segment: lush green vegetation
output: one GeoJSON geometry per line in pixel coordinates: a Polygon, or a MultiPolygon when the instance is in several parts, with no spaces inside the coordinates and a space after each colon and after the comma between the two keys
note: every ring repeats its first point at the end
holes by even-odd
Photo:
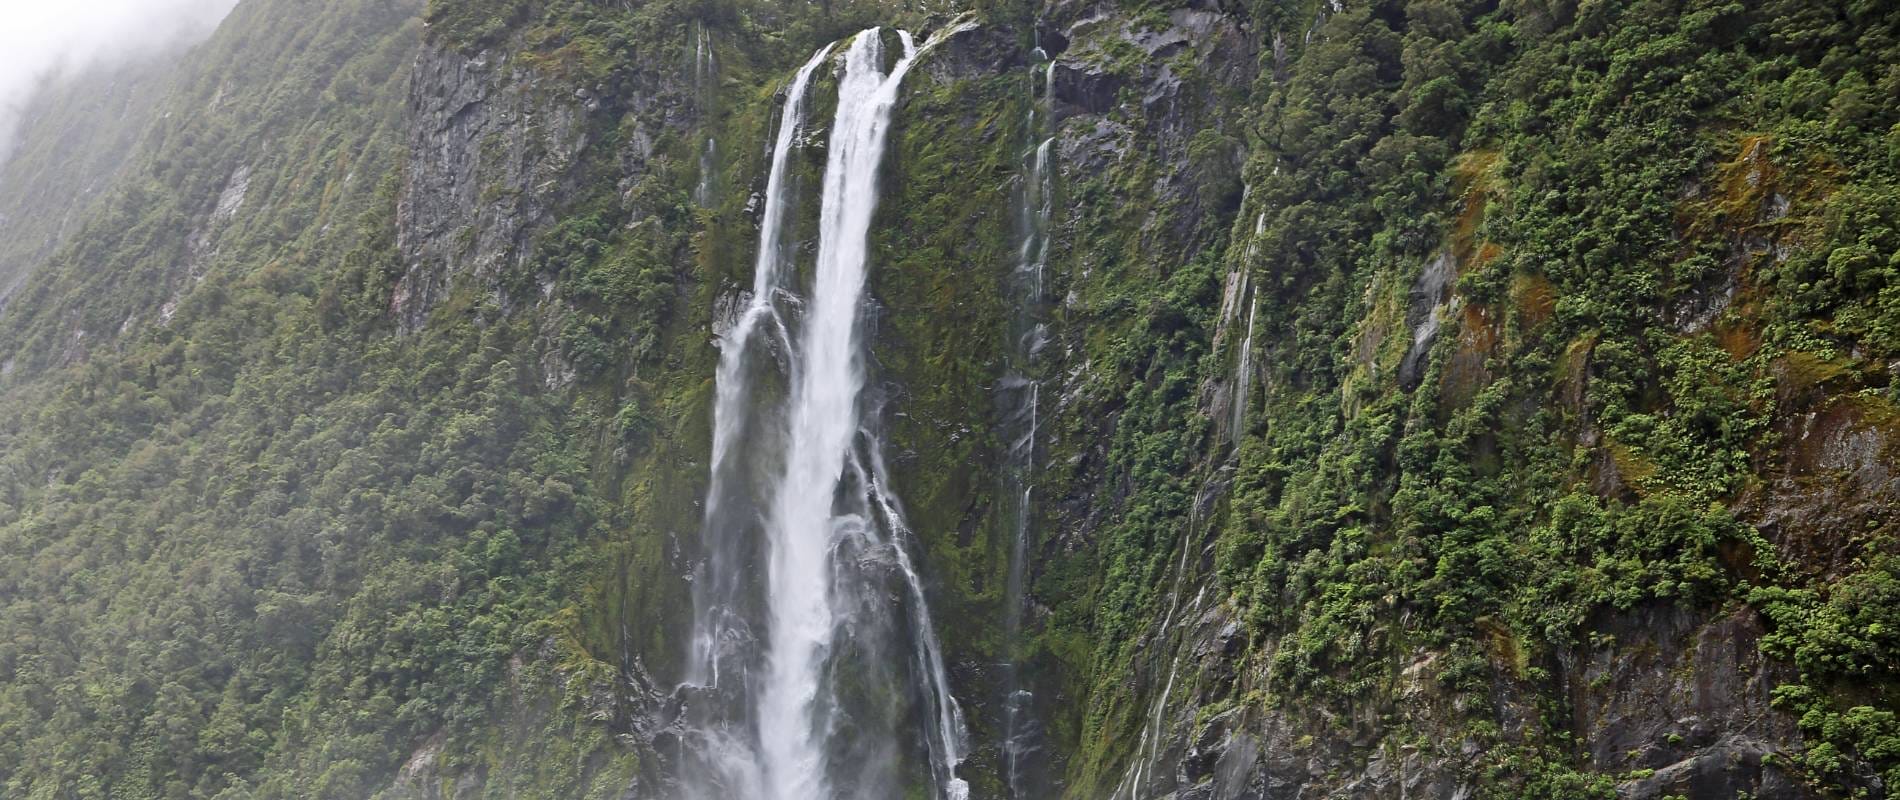
{"type": "MultiPolygon", "coordinates": [[[[877,383],[890,401],[894,470],[916,528],[938,618],[980,741],[995,731],[984,666],[1011,652],[1037,670],[1052,758],[1078,798],[1113,787],[1179,639],[1155,628],[1183,585],[1245,625],[1235,670],[1271,677],[1219,701],[1288,715],[1307,739],[1347,741],[1360,723],[1409,746],[1475,746],[1474,777],[1490,796],[1606,797],[1643,769],[1582,752],[1575,664],[1623,648],[1608,631],[1657,608],[1761,620],[1783,708],[1808,742],[1777,765],[1839,797],[1900,781],[1900,532],[1884,480],[1900,438],[1900,16],[1886,2],[1457,0],[1253,0],[1228,10],[1259,40],[1254,83],[1232,82],[1200,42],[1152,55],[1105,25],[1083,28],[1065,56],[1120,90],[1110,110],[1069,109],[1058,207],[1032,597],[1028,641],[1001,641],[1009,521],[998,517],[993,387],[1007,334],[1016,232],[1009,205],[1028,133],[1030,2],[974,3],[987,20],[1018,22],[1023,62],[992,74],[915,73],[894,136],[876,235],[877,383]],[[1235,443],[1212,409],[1239,361],[1239,320],[1219,313],[1231,271],[1259,286],[1254,391],[1235,443]],[[1452,270],[1445,298],[1424,291],[1419,275],[1441,258],[1452,270]],[[1152,105],[1140,84],[1166,66],[1172,96],[1152,105]],[[1505,701],[1535,713],[1509,731],[1496,718],[1505,701]]],[[[413,753],[433,756],[432,779],[479,775],[488,796],[609,796],[664,767],[642,741],[674,675],[707,445],[714,307],[751,265],[754,188],[784,75],[824,42],[872,23],[943,23],[952,9],[866,0],[827,3],[345,0],[311,16],[299,0],[248,0],[220,36],[179,64],[149,130],[98,133],[132,149],[119,182],[0,315],[0,658],[0,795],[28,797],[365,797],[384,789],[413,753]],[[397,280],[410,64],[422,42],[495,60],[533,93],[598,100],[549,216],[497,274],[457,285],[418,331],[400,332],[388,313],[397,280]],[[716,86],[693,85],[698,36],[717,54],[716,86]],[[692,201],[706,166],[710,202],[692,201]]],[[[1132,32],[1168,29],[1177,3],[1120,5],[1132,32]]],[[[24,150],[9,174],[53,175],[51,148],[24,150]]],[[[966,768],[980,794],[1000,786],[993,750],[966,768]]],[[[815,187],[824,153],[811,147],[793,177],[815,187]]],[[[795,239],[810,239],[817,208],[795,209],[795,239]]]]}
{"type": "MultiPolygon", "coordinates": [[[[586,655],[564,610],[613,555],[606,531],[626,521],[594,500],[592,452],[617,423],[610,403],[578,408],[540,392],[537,319],[505,316],[472,293],[452,300],[425,333],[398,337],[386,315],[395,275],[396,167],[417,7],[369,1],[332,6],[313,26],[278,25],[286,4],[246,3],[220,35],[179,67],[176,100],[209,110],[160,121],[136,156],[136,170],[81,233],[26,285],[0,333],[17,364],[0,409],[0,747],[0,795],[27,797],[365,797],[379,790],[418,744],[448,740],[441,762],[455,770],[545,758],[568,762],[612,744],[581,708],[614,673],[586,655]],[[238,164],[250,165],[241,213],[208,217],[238,164]],[[515,656],[552,649],[552,655],[524,663],[515,656]]],[[[602,233],[598,213],[580,212],[545,238],[536,262],[573,279],[575,305],[626,305],[639,316],[597,324],[635,342],[614,359],[646,360],[671,277],[655,275],[643,239],[602,233]]],[[[619,790],[635,760],[549,774],[515,768],[547,797],[619,790]]],[[[594,352],[564,336],[578,369],[602,370],[594,352]]]]}
{"type": "MultiPolygon", "coordinates": [[[[559,3],[526,17],[511,6],[486,29],[460,23],[497,9],[465,3],[426,12],[439,44],[510,53],[554,96],[584,87],[605,97],[557,214],[492,286],[460,285],[415,333],[400,333],[388,312],[402,264],[395,243],[408,76],[422,16],[412,3],[365,0],[327,9],[314,26],[275,25],[295,3],[248,2],[215,39],[179,65],[168,102],[209,111],[161,118],[131,156],[131,174],[24,289],[0,328],[10,373],[0,380],[0,634],[1,794],[34,797],[364,797],[380,791],[414,752],[433,758],[432,775],[488,774],[486,791],[513,796],[613,796],[655,768],[628,742],[627,682],[669,680],[687,607],[676,538],[697,524],[712,352],[702,335],[722,280],[742,280],[751,221],[739,190],[704,211],[691,206],[694,142],[662,135],[637,182],[612,181],[630,139],[653,132],[624,102],[676,80],[696,25],[725,41],[789,22],[762,50],[718,45],[725,80],[760,85],[725,99],[699,124],[730,141],[762,140],[787,63],[886,11],[868,2],[787,15],[768,7],[649,4],[635,13],[590,3],[559,3]],[[236,164],[250,169],[237,214],[211,214],[238,183],[236,164]],[[524,315],[499,305],[549,288],[551,303],[524,315]]],[[[720,171],[747,179],[760,168],[749,148],[733,147],[720,171]]]]}
{"type": "MultiPolygon", "coordinates": [[[[1351,6],[1327,19],[1283,82],[1270,85],[1254,125],[1253,203],[1267,215],[1250,267],[1275,290],[1262,310],[1269,386],[1258,438],[1243,443],[1231,512],[1219,541],[1221,580],[1272,648],[1278,703],[1328,702],[1344,714],[1391,689],[1391,660],[1419,647],[1448,653],[1436,682],[1483,708],[1498,681],[1549,678],[1559,653],[1587,649],[1595,614],[1662,602],[1709,609],[1743,601],[1765,612],[1775,631],[1764,647],[1802,667],[1782,697],[1817,743],[1798,767],[1816,787],[1855,785],[1895,764],[1891,675],[1849,665],[1880,650],[1889,604],[1891,518],[1875,513],[1841,545],[1864,555],[1841,573],[1820,574],[1783,560],[1799,550],[1787,532],[1769,542],[1755,526],[1768,507],[1805,500],[1764,484],[1799,460],[1788,419],[1851,401],[1857,422],[1892,442],[1889,319],[1894,312],[1895,111],[1865,102],[1898,89],[1899,21],[1881,4],[1673,2],[1488,4],[1416,0],[1351,6]],[[1443,251],[1457,260],[1456,298],[1417,390],[1400,391],[1394,369],[1411,339],[1405,293],[1418,269],[1443,251]],[[1850,401],[1804,395],[1813,369],[1841,375],[1832,392],[1857,392],[1850,401]],[[1685,321],[1715,293],[1731,299],[1699,321],[1685,321]]],[[[1565,698],[1551,690],[1546,730],[1495,747],[1498,791],[1605,797],[1609,784],[1561,776],[1605,767],[1566,757],[1565,698]]]]}
{"type": "Polygon", "coordinates": [[[109,69],[94,69],[64,76],[17,113],[25,125],[0,150],[10,155],[0,161],[0,181],[11,189],[0,197],[0,298],[4,298],[32,268],[39,266],[86,217],[88,209],[125,169],[158,104],[166,97],[167,80],[177,54],[172,53],[109,69]]]}

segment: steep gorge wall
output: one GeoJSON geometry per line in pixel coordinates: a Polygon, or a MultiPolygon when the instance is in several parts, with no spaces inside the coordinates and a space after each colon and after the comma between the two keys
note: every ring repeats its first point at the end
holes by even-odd
{"type": "MultiPolygon", "coordinates": [[[[1891,768],[1895,464],[1894,212],[1893,77],[1895,19],[1877,6],[1410,2],[987,3],[906,81],[872,234],[871,381],[952,673],[977,747],[965,769],[978,797],[1004,797],[1002,663],[1019,663],[1043,749],[1028,778],[1034,797],[1809,797],[1882,792],[1891,768]],[[1044,394],[1023,634],[1006,637],[1010,537],[998,385],[1010,347],[1017,220],[1033,107],[1055,137],[1046,346],[1033,370],[1044,394]]],[[[934,31],[964,11],[903,4],[529,4],[499,0],[431,7],[420,41],[368,33],[416,8],[364,2],[333,46],[369,54],[322,85],[362,125],[294,126],[270,103],[240,106],[272,126],[170,131],[147,167],[184,190],[158,245],[84,242],[25,288],[33,314],[0,311],[0,343],[24,366],[7,391],[0,519],[15,598],[5,730],[27,730],[8,787],[77,787],[89,771],[120,787],[333,797],[669,796],[680,743],[680,676],[710,432],[715,333],[748,283],[768,144],[783,81],[816,47],[874,23],[934,31]],[[18,664],[79,657],[38,642],[75,586],[119,609],[69,638],[114,654],[85,680],[140,674],[138,647],[169,641],[135,609],[158,607],[173,619],[237,609],[205,671],[68,707],[25,699],[54,678],[18,664]],[[49,756],[81,717],[131,745],[152,730],[191,730],[133,764],[100,747],[92,769],[49,756]],[[152,601],[190,559],[221,595],[152,601]],[[73,564],[101,530],[133,531],[122,555],[73,564]],[[136,263],[157,279],[122,293],[98,288],[136,263]],[[143,506],[198,510],[170,522],[108,510],[143,506]]],[[[815,197],[823,148],[805,147],[793,178],[815,197]]],[[[818,203],[794,209],[796,252],[811,249],[818,203]]],[[[104,220],[136,219],[136,185],[104,220]]],[[[257,21],[303,6],[254,3],[257,21]]],[[[305,77],[288,58],[272,81],[305,77]]]]}

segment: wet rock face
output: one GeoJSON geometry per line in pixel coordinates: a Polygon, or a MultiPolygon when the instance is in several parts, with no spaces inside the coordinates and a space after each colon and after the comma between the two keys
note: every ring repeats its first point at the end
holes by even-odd
{"type": "Polygon", "coordinates": [[[1424,268],[1408,293],[1408,304],[1406,314],[1406,326],[1411,338],[1411,342],[1400,364],[1398,378],[1401,386],[1409,390],[1417,387],[1428,355],[1447,313],[1445,304],[1450,297],[1450,289],[1457,272],[1454,258],[1450,251],[1444,251],[1424,268]]]}
{"type": "MultiPolygon", "coordinates": [[[[1763,621],[1749,609],[1701,611],[1660,604],[1602,617],[1591,626],[1603,643],[1560,655],[1555,681],[1570,688],[1571,718],[1550,720],[1571,730],[1592,766],[1602,774],[1647,774],[1618,785],[1618,796],[1651,800],[1671,796],[1802,800],[1816,796],[1774,765],[1768,754],[1800,749],[1793,720],[1770,705],[1773,688],[1793,677],[1758,651],[1763,621]]],[[[1216,608],[1180,632],[1188,697],[1168,707],[1160,749],[1162,765],[1134,797],[1209,800],[1307,800],[1328,797],[1383,798],[1470,798],[1478,794],[1472,765],[1484,755],[1479,743],[1461,739],[1459,713],[1432,684],[1433,658],[1427,654],[1400,674],[1391,692],[1365,698],[1366,710],[1319,724],[1312,709],[1233,706],[1231,698],[1275,686],[1264,660],[1235,661],[1242,635],[1226,610],[1216,608]],[[1415,729],[1408,735],[1381,720],[1397,717],[1415,729]]],[[[1541,713],[1530,695],[1516,692],[1502,672],[1493,680],[1499,720],[1535,723],[1541,713]]],[[[1507,736],[1523,736],[1522,725],[1503,724],[1507,736]]]]}
{"type": "Polygon", "coordinates": [[[1648,800],[1672,796],[1701,797],[1752,797],[1764,800],[1810,796],[1779,770],[1767,765],[1765,759],[1777,749],[1768,743],[1742,738],[1733,738],[1720,741],[1681,761],[1659,770],[1649,777],[1625,783],[1618,787],[1619,795],[1632,800],[1648,800]]]}
{"type": "Polygon", "coordinates": [[[1027,55],[1020,46],[1015,31],[995,26],[972,26],[948,37],[935,48],[928,59],[922,60],[916,72],[940,84],[1025,69],[1028,65],[1027,55]]]}
{"type": "Polygon", "coordinates": [[[400,769],[394,782],[382,795],[389,800],[453,800],[477,795],[481,787],[480,775],[471,772],[452,777],[444,774],[441,756],[446,737],[439,733],[427,740],[411,754],[400,769]]]}
{"type": "MultiPolygon", "coordinates": [[[[1170,630],[1151,632],[1132,682],[1138,696],[1151,699],[1166,679],[1174,690],[1153,716],[1160,722],[1153,770],[1134,787],[1131,797],[1209,800],[1310,800],[1314,798],[1470,798],[1479,795],[1479,765],[1494,760],[1488,745],[1466,737],[1473,708],[1437,682],[1443,656],[1420,648],[1393,675],[1342,706],[1286,701],[1261,705],[1246,698],[1301,695],[1273,673],[1274,640],[1254,640],[1227,605],[1202,601],[1195,584],[1212,579],[1206,575],[1183,586],[1191,614],[1182,615],[1170,630]]],[[[1769,757],[1803,749],[1795,720],[1771,704],[1775,688],[1796,679],[1791,667],[1761,653],[1765,621],[1747,606],[1687,606],[1655,601],[1626,611],[1603,610],[1579,631],[1580,644],[1537,659],[1550,673],[1533,686],[1508,657],[1494,652],[1483,705],[1504,743],[1532,741],[1550,728],[1570,732],[1580,766],[1599,775],[1628,777],[1616,787],[1619,797],[1659,800],[1670,796],[1804,800],[1818,796],[1769,757]]],[[[1852,448],[1843,444],[1816,455],[1853,465],[1852,448]]]]}
{"type": "Polygon", "coordinates": [[[1840,395],[1842,387],[1826,383],[1804,386],[1791,365],[1782,365],[1778,379],[1783,388],[1776,400],[1780,412],[1774,428],[1779,438],[1780,462],[1768,481],[1750,491],[1741,504],[1743,515],[1773,544],[1784,560],[1820,580],[1832,580],[1850,570],[1868,532],[1891,526],[1900,514],[1900,436],[1884,403],[1840,395]]]}
{"type": "Polygon", "coordinates": [[[1117,105],[1120,91],[1125,82],[1123,78],[1098,65],[1059,62],[1053,75],[1053,93],[1065,111],[1072,113],[1106,114],[1114,110],[1117,105]]]}
{"type": "Polygon", "coordinates": [[[1213,8],[1183,8],[1170,11],[1161,27],[1103,7],[1082,7],[1064,4],[1053,8],[1037,33],[1055,64],[1050,76],[1053,110],[1063,129],[1058,145],[1064,174],[1096,174],[1118,161],[1137,157],[1155,165],[1155,192],[1163,202],[1179,202],[1182,211],[1169,218],[1168,233],[1182,241],[1192,240],[1202,220],[1231,214],[1239,193],[1238,168],[1242,154],[1236,109],[1220,93],[1229,87],[1251,85],[1258,76],[1260,43],[1247,31],[1244,16],[1213,8]],[[1232,140],[1232,148],[1225,163],[1196,163],[1190,156],[1190,141],[1205,135],[1232,140]],[[1191,79],[1176,72],[1174,62],[1190,59],[1198,70],[1191,79]]]}
{"type": "Polygon", "coordinates": [[[1692,797],[1731,797],[1746,791],[1758,798],[1803,797],[1784,773],[1762,762],[1764,754],[1798,747],[1799,737],[1792,720],[1770,706],[1773,687],[1793,679],[1785,666],[1767,660],[1758,649],[1764,630],[1759,616],[1745,607],[1706,618],[1683,608],[1658,606],[1639,609],[1601,621],[1597,630],[1612,637],[1611,644],[1582,651],[1573,686],[1574,721],[1595,767],[1604,772],[1655,770],[1653,775],[1623,785],[1627,797],[1651,797],[1682,793],[1692,797]]]}
{"type": "Polygon", "coordinates": [[[412,81],[408,154],[398,206],[398,245],[405,271],[392,295],[390,313],[406,331],[418,328],[451,287],[465,280],[489,281],[526,262],[529,236],[550,214],[569,190],[578,154],[588,145],[587,116],[600,109],[600,101],[587,90],[554,91],[551,82],[517,65],[504,47],[471,55],[440,46],[425,46],[417,58],[412,81]]]}

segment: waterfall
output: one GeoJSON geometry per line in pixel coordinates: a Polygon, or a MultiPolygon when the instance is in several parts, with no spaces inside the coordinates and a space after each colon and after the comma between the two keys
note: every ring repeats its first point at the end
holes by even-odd
{"type": "Polygon", "coordinates": [[[820,703],[825,661],[836,633],[831,556],[841,521],[832,514],[835,497],[858,424],[857,405],[865,377],[859,345],[859,307],[866,277],[869,226],[876,201],[876,175],[897,83],[911,62],[908,52],[889,76],[881,73],[881,38],[874,31],[859,35],[847,50],[824,173],[817,267],[797,350],[802,373],[794,381],[787,422],[788,439],[785,463],[768,512],[768,664],[759,706],[762,766],[767,780],[784,799],[826,797],[823,713],[820,703]]]}
{"type": "Polygon", "coordinates": [[[711,477],[706,504],[706,561],[695,579],[696,619],[688,670],[683,780],[688,796],[774,800],[894,796],[905,784],[899,774],[906,749],[928,758],[930,784],[940,799],[965,800],[969,787],[955,772],[966,755],[964,726],[910,550],[912,535],[884,468],[883,442],[865,400],[864,298],[878,177],[899,86],[921,52],[908,32],[896,32],[904,50],[885,73],[883,33],[876,27],[859,34],[844,48],[820,197],[818,246],[811,284],[795,315],[780,311],[791,304],[784,231],[793,194],[787,165],[814,72],[830,61],[835,44],[822,49],[800,69],[787,93],[770,164],[752,292],[722,338],[716,389],[711,477]],[[785,382],[785,399],[772,405],[755,391],[755,373],[775,366],[785,382]],[[753,358],[752,340],[764,331],[780,359],[769,363],[753,358]],[[893,697],[914,700],[914,727],[893,697]],[[722,673],[739,669],[736,682],[722,673]]]}
{"type": "MultiPolygon", "coordinates": [[[[1150,649],[1160,653],[1169,642],[1174,645],[1166,678],[1145,715],[1133,759],[1110,798],[1138,800],[1154,778],[1154,770],[1160,765],[1167,710],[1185,656],[1183,644],[1173,634],[1177,624],[1198,618],[1207,599],[1208,586],[1203,584],[1184,610],[1180,600],[1187,580],[1194,534],[1199,529],[1201,503],[1197,500],[1181,535],[1169,595],[1169,607],[1156,631],[1158,644],[1150,649]]],[[[1235,320],[1241,308],[1247,309],[1247,325],[1235,357],[1235,369],[1230,382],[1227,459],[1238,459],[1238,446],[1245,427],[1249,388],[1253,372],[1252,354],[1258,307],[1258,287],[1251,283],[1251,265],[1257,250],[1257,239],[1265,231],[1266,213],[1259,213],[1238,270],[1230,280],[1237,280],[1237,285],[1230,284],[1229,299],[1224,301],[1220,312],[1224,323],[1235,320]]],[[[1197,498],[1216,490],[1210,474],[1197,494],[1197,498]]]]}
{"type": "Polygon", "coordinates": [[[681,767],[690,797],[764,799],[763,778],[755,755],[756,737],[742,714],[750,700],[744,676],[756,667],[758,655],[747,612],[756,604],[745,577],[753,558],[747,539],[757,524],[746,518],[752,509],[728,507],[757,505],[733,462],[734,451],[749,427],[756,336],[762,327],[782,345],[788,333],[775,301],[783,281],[786,219],[792,203],[788,167],[814,74],[830,55],[833,44],[818,50],[796,73],[786,91],[768,173],[752,289],[719,340],[709,483],[704,510],[704,561],[694,578],[695,620],[686,683],[702,690],[688,710],[695,753],[681,767]],[[727,666],[741,673],[741,684],[721,679],[727,666]]]}
{"type": "MultiPolygon", "coordinates": [[[[732,482],[727,465],[746,425],[746,407],[751,398],[748,371],[753,337],[761,325],[771,325],[774,333],[783,336],[784,325],[773,299],[780,286],[784,247],[783,230],[790,201],[787,180],[787,163],[797,132],[812,74],[833,49],[829,44],[802,66],[788,89],[770,164],[752,289],[743,308],[719,340],[720,356],[716,374],[716,390],[710,476],[705,511],[709,538],[715,534],[732,482]]],[[[716,687],[719,683],[719,647],[730,622],[730,591],[714,591],[705,579],[696,579],[699,636],[690,657],[689,682],[716,687]]],[[[734,577],[724,564],[712,564],[713,579],[734,577]]],[[[716,560],[722,548],[713,548],[716,560]]]]}
{"type": "Polygon", "coordinates": [[[1232,414],[1230,425],[1230,441],[1237,445],[1244,431],[1249,389],[1253,374],[1253,342],[1258,309],[1257,288],[1251,285],[1250,274],[1251,262],[1257,251],[1258,240],[1265,229],[1266,215],[1264,211],[1258,214],[1250,239],[1244,251],[1241,299],[1248,309],[1246,331],[1237,357],[1235,374],[1233,379],[1232,414]]]}
{"type": "Polygon", "coordinates": [[[715,171],[717,166],[717,139],[709,136],[702,147],[699,159],[700,177],[695,189],[695,204],[703,208],[712,206],[714,194],[715,171]]]}
{"type": "MultiPolygon", "coordinates": [[[[697,113],[704,118],[711,115],[716,97],[717,65],[710,36],[703,24],[694,26],[695,42],[693,63],[694,85],[697,113]]],[[[700,149],[699,160],[699,177],[694,192],[695,204],[703,208],[712,206],[714,194],[715,173],[717,166],[717,141],[709,134],[700,149]]]]}
{"type": "MultiPolygon", "coordinates": [[[[1006,584],[1004,631],[1007,651],[1003,667],[1003,735],[1004,775],[1011,798],[1034,798],[1038,789],[1031,771],[1042,737],[1033,715],[1034,694],[1021,676],[1023,614],[1027,600],[1027,567],[1033,535],[1034,503],[1033,479],[1039,420],[1040,381],[1035,378],[1035,363],[1048,335],[1041,318],[1046,295],[1045,278],[1050,240],[1048,227],[1053,208],[1053,136],[1043,136],[1049,128],[1041,112],[1050,106],[1055,62],[1033,70],[1026,128],[1033,145],[1024,158],[1023,178],[1018,198],[1020,245],[1016,264],[1011,273],[1010,293],[1018,299],[1009,329],[1014,345],[1008,356],[1005,375],[998,388],[1007,449],[1001,496],[1012,534],[1006,584]]],[[[1037,58],[1047,58],[1038,47],[1037,58]]]]}
{"type": "MultiPolygon", "coordinates": [[[[1145,782],[1153,779],[1153,771],[1160,761],[1162,740],[1168,702],[1178,676],[1183,655],[1177,647],[1169,662],[1169,671],[1161,691],[1155,698],[1143,723],[1142,731],[1129,770],[1111,797],[1135,800],[1141,797],[1145,782]]],[[[1184,529],[1170,594],[1170,606],[1156,633],[1165,642],[1171,637],[1178,619],[1191,619],[1200,610],[1206,594],[1206,586],[1201,586],[1184,615],[1180,611],[1180,597],[1186,575],[1191,537],[1199,522],[1192,515],[1184,529]]]]}
{"type": "Polygon", "coordinates": [[[956,768],[966,757],[965,729],[961,710],[949,688],[948,673],[929,613],[920,577],[901,541],[911,534],[896,497],[884,489],[890,484],[882,453],[881,442],[865,430],[865,437],[873,445],[867,448],[872,469],[868,476],[864,475],[861,462],[856,469],[865,490],[865,504],[879,512],[892,534],[891,550],[904,580],[912,629],[922,634],[912,636],[912,658],[928,682],[926,697],[934,724],[927,734],[934,780],[945,800],[968,800],[968,783],[956,775],[956,768]]]}
{"type": "Polygon", "coordinates": [[[1237,362],[1234,384],[1232,419],[1230,428],[1232,441],[1238,443],[1244,431],[1250,384],[1253,370],[1252,365],[1253,340],[1258,308],[1258,301],[1250,291],[1248,298],[1248,321],[1237,362]]]}

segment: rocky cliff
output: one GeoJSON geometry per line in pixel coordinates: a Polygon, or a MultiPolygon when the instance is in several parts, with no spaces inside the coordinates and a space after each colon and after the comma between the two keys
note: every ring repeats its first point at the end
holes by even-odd
{"type": "MultiPolygon", "coordinates": [[[[866,406],[881,433],[970,748],[958,771],[978,798],[1881,797],[1900,776],[1900,553],[1900,388],[1900,111],[1900,16],[1880,3],[1521,0],[833,3],[246,0],[213,40],[180,60],[123,166],[92,160],[113,187],[52,237],[0,319],[0,786],[20,796],[678,797],[696,696],[684,684],[709,469],[717,348],[750,286],[773,139],[792,72],[821,47],[875,25],[943,36],[905,80],[894,109],[870,237],[866,406]]],[[[822,71],[789,170],[788,264],[810,280],[836,68],[822,71]]],[[[0,176],[3,187],[60,166],[24,149],[0,176]]]]}

